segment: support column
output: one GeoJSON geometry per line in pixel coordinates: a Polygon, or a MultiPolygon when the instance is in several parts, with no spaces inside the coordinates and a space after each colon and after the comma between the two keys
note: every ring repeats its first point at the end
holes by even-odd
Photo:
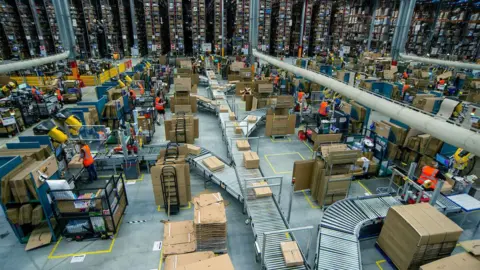
{"type": "Polygon", "coordinates": [[[391,52],[392,60],[397,60],[399,51],[398,50],[398,41],[401,34],[401,27],[406,11],[404,8],[406,6],[405,2],[408,0],[400,0],[399,14],[397,20],[394,35],[392,41],[391,48],[391,52]]]}
{"type": "Polygon", "coordinates": [[[405,6],[407,10],[406,15],[404,19],[404,26],[401,37],[403,38],[399,40],[399,52],[401,53],[405,52],[405,46],[408,39],[408,36],[410,31],[411,21],[416,3],[416,0],[409,0],[409,2],[408,6],[405,6]]]}
{"type": "Polygon", "coordinates": [[[76,51],[76,42],[74,34],[73,26],[72,21],[70,16],[69,7],[65,1],[61,0],[53,0],[52,2],[54,6],[56,19],[60,34],[60,38],[62,42],[62,45],[65,50],[70,52],[69,57],[71,59],[75,59],[76,51]]]}
{"type": "Polygon", "coordinates": [[[300,58],[302,57],[303,47],[303,40],[305,25],[305,15],[307,3],[308,0],[304,0],[302,10],[301,18],[300,35],[299,45],[298,54],[298,58],[300,58]]]}
{"type": "MultiPolygon", "coordinates": [[[[130,6],[130,10],[132,26],[133,41],[133,46],[137,51],[139,50],[138,45],[138,40],[137,31],[136,20],[135,9],[134,0],[129,0],[130,6]]],[[[132,56],[134,56],[133,53],[132,56]]]]}
{"type": "Polygon", "coordinates": [[[225,44],[224,39],[225,41],[224,17],[225,10],[224,5],[224,0],[221,0],[220,6],[221,14],[221,36],[222,34],[221,43],[221,56],[223,57],[225,54],[225,44]]]}
{"type": "Polygon", "coordinates": [[[258,43],[258,21],[259,1],[257,0],[250,0],[250,19],[249,40],[249,51],[248,49],[250,63],[253,65],[255,57],[253,55],[252,51],[253,49],[257,49],[258,43]]]}
{"type": "Polygon", "coordinates": [[[370,51],[371,49],[371,43],[373,35],[375,23],[377,10],[378,6],[378,0],[375,0],[374,2],[373,11],[372,15],[371,22],[368,39],[367,46],[367,51],[370,51]]]}

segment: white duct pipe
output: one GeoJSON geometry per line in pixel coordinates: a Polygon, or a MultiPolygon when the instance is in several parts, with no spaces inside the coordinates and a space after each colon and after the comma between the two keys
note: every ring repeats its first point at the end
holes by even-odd
{"type": "Polygon", "coordinates": [[[46,57],[38,58],[27,60],[15,62],[13,62],[6,64],[0,65],[0,74],[20,70],[28,69],[33,67],[51,63],[62,60],[67,59],[70,53],[69,51],[65,51],[65,52],[58,54],[46,57]]]}
{"type": "Polygon", "coordinates": [[[469,63],[456,61],[452,61],[436,59],[416,56],[404,54],[405,53],[400,53],[400,58],[407,60],[415,61],[429,64],[440,65],[450,67],[467,69],[476,70],[480,70],[480,65],[478,64],[469,63]]]}
{"type": "Polygon", "coordinates": [[[445,142],[474,153],[476,155],[480,155],[480,134],[445,121],[392,102],[348,85],[344,83],[320,74],[288,64],[273,57],[265,55],[254,50],[252,54],[260,59],[278,67],[301,76],[309,80],[333,90],[364,105],[389,117],[404,123],[413,128],[429,134],[445,142]]]}

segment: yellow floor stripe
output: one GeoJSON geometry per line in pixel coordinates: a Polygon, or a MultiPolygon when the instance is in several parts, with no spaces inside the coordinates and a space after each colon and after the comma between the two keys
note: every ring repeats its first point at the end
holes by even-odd
{"type": "Polygon", "coordinates": [[[304,140],[305,141],[302,141],[305,146],[307,146],[310,151],[313,152],[313,150],[308,143],[304,140]]]}
{"type": "Polygon", "coordinates": [[[310,199],[304,190],[302,190],[303,193],[306,200],[309,204],[312,209],[318,209],[321,207],[319,206],[314,204],[310,199]]]}
{"type": "Polygon", "coordinates": [[[277,172],[274,167],[273,165],[268,158],[268,156],[279,156],[288,155],[297,154],[302,160],[306,160],[305,159],[299,152],[291,152],[287,153],[283,153],[273,154],[268,154],[264,155],[264,157],[270,167],[275,174],[288,174],[293,172],[291,171],[285,171],[277,172]]]}
{"type": "Polygon", "coordinates": [[[161,270],[163,266],[163,247],[162,247],[160,255],[160,259],[158,267],[158,270],[161,270]]]}
{"type": "Polygon", "coordinates": [[[357,181],[362,188],[368,193],[370,194],[368,195],[370,195],[374,194],[364,185],[363,184],[359,179],[358,181],[357,181]]]}
{"type": "MultiPolygon", "coordinates": [[[[188,202],[188,206],[182,207],[179,209],[184,210],[191,209],[192,205],[191,202],[188,202]]],[[[165,210],[160,207],[162,206],[158,205],[157,208],[157,212],[165,212],[165,210]]]]}
{"type": "Polygon", "coordinates": [[[376,261],[376,263],[377,267],[381,270],[383,270],[382,266],[381,265],[381,264],[386,262],[386,260],[378,260],[380,261],[376,261]]]}
{"type": "Polygon", "coordinates": [[[48,257],[48,259],[58,259],[70,257],[80,255],[96,255],[100,254],[111,253],[112,250],[114,245],[123,220],[123,215],[120,221],[119,225],[112,241],[109,247],[109,249],[96,251],[81,252],[69,254],[55,255],[53,255],[58,247],[63,238],[64,237],[60,237],[60,238],[55,245],[50,253],[48,257]]]}

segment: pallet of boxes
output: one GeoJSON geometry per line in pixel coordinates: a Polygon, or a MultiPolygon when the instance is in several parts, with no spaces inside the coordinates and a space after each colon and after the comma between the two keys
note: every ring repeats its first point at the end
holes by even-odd
{"type": "Polygon", "coordinates": [[[193,144],[195,139],[199,138],[199,119],[190,114],[177,113],[179,114],[173,114],[171,119],[165,120],[164,125],[165,135],[166,139],[172,142],[193,144]]]}
{"type": "Polygon", "coordinates": [[[174,78],[174,96],[170,98],[170,108],[172,113],[178,113],[182,112],[187,114],[192,113],[197,113],[197,106],[196,97],[190,94],[192,89],[191,78],[174,78]]]}
{"type": "Polygon", "coordinates": [[[120,121],[123,111],[124,102],[123,101],[123,97],[121,97],[115,100],[112,100],[106,103],[104,109],[102,113],[103,118],[102,121],[104,125],[108,127],[112,130],[116,130],[118,129],[120,125],[120,121]]]}
{"type": "Polygon", "coordinates": [[[190,60],[184,60],[178,61],[178,58],[177,60],[178,64],[176,65],[181,67],[177,68],[174,77],[175,77],[174,81],[174,84],[178,84],[176,79],[190,79],[190,91],[192,94],[196,94],[200,80],[199,78],[199,74],[195,73],[192,67],[192,64],[190,60]]]}
{"type": "Polygon", "coordinates": [[[223,199],[220,193],[212,193],[210,194],[203,194],[197,197],[193,198],[194,210],[194,215],[193,220],[174,222],[165,222],[164,225],[163,255],[166,256],[165,263],[165,269],[173,270],[174,269],[194,270],[203,269],[211,269],[234,270],[233,265],[228,254],[216,256],[214,253],[227,253],[227,221],[223,199]]]}
{"type": "Polygon", "coordinates": [[[277,96],[268,100],[269,104],[273,108],[268,109],[266,117],[265,134],[267,136],[283,136],[293,134],[295,133],[296,114],[289,114],[289,110],[293,105],[293,96],[277,96]]]}
{"type": "MultiPolygon", "coordinates": [[[[434,207],[426,203],[421,203],[409,205],[394,206],[389,209],[377,243],[380,248],[390,259],[399,270],[418,269],[421,265],[422,269],[447,269],[445,268],[428,268],[422,266],[442,258],[449,257],[456,246],[459,238],[463,230],[451,220],[441,213],[434,207]]],[[[468,269],[466,268],[454,268],[457,269],[468,269]]]]}

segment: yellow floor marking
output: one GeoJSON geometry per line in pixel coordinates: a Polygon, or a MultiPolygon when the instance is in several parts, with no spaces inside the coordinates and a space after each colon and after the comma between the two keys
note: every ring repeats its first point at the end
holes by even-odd
{"type": "Polygon", "coordinates": [[[311,152],[313,152],[312,146],[311,148],[310,146],[304,139],[303,144],[308,147],[311,152]]]}
{"type": "Polygon", "coordinates": [[[383,267],[382,269],[381,264],[386,262],[386,260],[380,260],[376,261],[376,263],[377,267],[381,270],[383,270],[383,267]]]}
{"type": "MultiPolygon", "coordinates": [[[[188,202],[188,206],[182,207],[179,209],[184,210],[191,209],[192,204],[190,203],[192,202],[188,202]]],[[[157,207],[157,211],[160,212],[165,212],[165,210],[160,207],[162,206],[158,205],[157,207]]]]}
{"type": "Polygon", "coordinates": [[[319,206],[314,204],[308,196],[304,190],[302,190],[303,193],[306,200],[309,204],[312,209],[318,209],[322,207],[319,206]]]}
{"type": "Polygon", "coordinates": [[[273,154],[268,154],[264,155],[264,157],[267,162],[272,170],[275,174],[288,174],[292,172],[293,171],[287,171],[277,172],[274,167],[273,165],[268,158],[268,156],[278,156],[289,155],[296,154],[300,156],[302,160],[306,160],[305,159],[299,152],[291,152],[287,153],[283,153],[273,154]]]}
{"type": "Polygon", "coordinates": [[[162,247],[160,255],[160,259],[159,263],[158,270],[161,270],[163,266],[163,247],[162,247]]]}
{"type": "Polygon", "coordinates": [[[277,140],[272,137],[270,137],[271,141],[274,143],[290,142],[291,142],[291,138],[290,137],[286,137],[288,138],[286,139],[277,140]]]}
{"type": "Polygon", "coordinates": [[[48,257],[48,259],[59,259],[64,258],[81,255],[85,254],[86,255],[96,255],[100,254],[111,253],[112,250],[114,245],[123,220],[123,215],[120,221],[119,225],[112,241],[109,247],[109,249],[96,251],[81,252],[69,254],[53,255],[58,247],[63,238],[64,237],[60,237],[60,238],[55,245],[50,253],[48,257]]]}
{"type": "Polygon", "coordinates": [[[368,195],[374,194],[364,185],[363,184],[361,181],[362,180],[359,180],[357,181],[362,188],[368,193],[370,194],[368,195]]]}

